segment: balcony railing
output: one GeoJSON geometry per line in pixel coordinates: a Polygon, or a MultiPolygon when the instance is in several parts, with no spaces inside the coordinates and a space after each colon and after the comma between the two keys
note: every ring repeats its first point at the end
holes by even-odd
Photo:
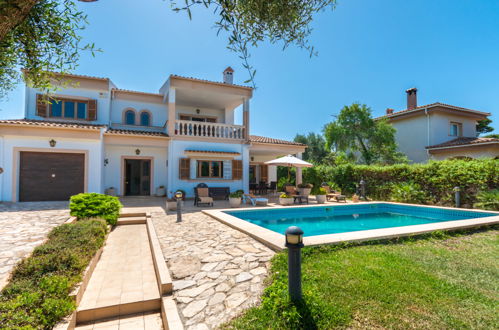
{"type": "Polygon", "coordinates": [[[241,140],[245,138],[245,127],[240,125],[234,125],[219,123],[200,122],[184,120],[176,120],[175,125],[175,135],[179,136],[200,137],[205,137],[219,139],[236,139],[241,140]]]}

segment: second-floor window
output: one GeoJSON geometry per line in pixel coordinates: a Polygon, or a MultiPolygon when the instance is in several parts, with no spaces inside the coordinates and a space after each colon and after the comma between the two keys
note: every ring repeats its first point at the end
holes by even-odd
{"type": "Polygon", "coordinates": [[[150,126],[150,114],[148,112],[144,111],[140,113],[140,125],[143,126],[150,126]]]}
{"type": "Polygon", "coordinates": [[[196,121],[201,122],[205,122],[216,123],[218,118],[214,117],[196,116],[188,115],[180,115],[180,120],[196,121]]]}
{"type": "Polygon", "coordinates": [[[125,113],[124,118],[125,124],[128,125],[135,125],[135,111],[131,110],[127,110],[125,113]]]}
{"type": "Polygon", "coordinates": [[[451,122],[450,125],[450,131],[449,135],[457,137],[462,136],[462,124],[460,123],[455,122],[451,122]]]}
{"type": "Polygon", "coordinates": [[[84,101],[67,99],[53,99],[49,107],[49,116],[54,118],[75,119],[80,119],[84,120],[87,119],[87,112],[88,102],[84,101]]]}

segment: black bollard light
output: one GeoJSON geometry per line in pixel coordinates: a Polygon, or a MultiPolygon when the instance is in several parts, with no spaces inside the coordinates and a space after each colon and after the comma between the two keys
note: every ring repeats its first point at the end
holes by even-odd
{"type": "Polygon", "coordinates": [[[458,209],[460,206],[460,194],[461,188],[458,186],[457,186],[453,188],[455,195],[455,205],[458,209]]]}
{"type": "Polygon", "coordinates": [[[301,249],[304,245],[303,244],[303,236],[304,232],[300,228],[296,226],[292,226],[287,228],[286,233],[285,231],[286,244],[285,244],[288,249],[288,290],[291,300],[294,302],[298,301],[302,299],[301,269],[301,249]]]}
{"type": "Polygon", "coordinates": [[[176,191],[175,194],[176,202],[177,218],[176,222],[181,222],[182,220],[182,216],[181,209],[183,194],[181,191],[176,191]]]}

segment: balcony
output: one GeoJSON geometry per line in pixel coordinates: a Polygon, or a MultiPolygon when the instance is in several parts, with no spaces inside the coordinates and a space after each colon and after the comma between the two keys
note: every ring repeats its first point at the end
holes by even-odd
{"type": "Polygon", "coordinates": [[[245,139],[246,130],[244,126],[219,123],[200,122],[184,120],[175,120],[175,136],[197,137],[219,139],[224,139],[241,140],[245,139]]]}

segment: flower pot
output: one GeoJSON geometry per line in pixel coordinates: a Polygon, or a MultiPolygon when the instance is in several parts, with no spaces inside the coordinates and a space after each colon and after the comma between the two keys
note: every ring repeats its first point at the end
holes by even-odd
{"type": "Polygon", "coordinates": [[[156,196],[161,197],[165,196],[166,194],[166,189],[163,187],[160,187],[156,188],[156,196]]]}
{"type": "Polygon", "coordinates": [[[311,188],[298,188],[298,191],[300,195],[305,196],[309,196],[311,192],[311,188]]]}
{"type": "Polygon", "coordinates": [[[239,207],[241,203],[241,197],[229,197],[229,201],[230,207],[235,208],[239,207]]]}
{"type": "Polygon", "coordinates": [[[316,195],[316,200],[318,204],[324,204],[326,201],[326,195],[316,195]]]}
{"type": "Polygon", "coordinates": [[[112,196],[116,196],[116,192],[115,188],[109,188],[105,190],[105,194],[108,195],[112,196]]]}
{"type": "MultiPolygon", "coordinates": [[[[167,210],[169,210],[173,211],[177,209],[177,201],[173,199],[171,200],[167,200],[166,205],[167,210]]],[[[181,208],[183,205],[183,201],[181,201],[181,208]]]]}
{"type": "Polygon", "coordinates": [[[280,196],[279,200],[279,204],[282,205],[291,205],[293,204],[293,200],[292,196],[291,198],[281,198],[280,196]]]}

